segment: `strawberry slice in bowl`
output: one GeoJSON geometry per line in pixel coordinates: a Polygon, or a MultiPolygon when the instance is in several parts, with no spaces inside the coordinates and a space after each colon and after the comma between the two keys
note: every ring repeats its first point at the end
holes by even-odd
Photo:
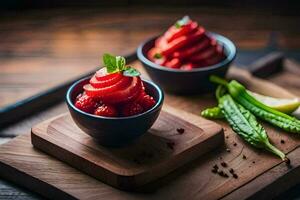
{"type": "Polygon", "coordinates": [[[130,143],[144,133],[151,127],[158,117],[163,103],[164,97],[163,91],[155,83],[140,78],[140,73],[135,69],[126,65],[125,59],[120,56],[112,56],[106,53],[103,57],[105,67],[96,72],[93,76],[82,79],[73,84],[68,90],[66,97],[66,101],[73,120],[77,124],[79,128],[92,137],[99,143],[105,146],[116,147],[122,146],[130,143]]]}
{"type": "Polygon", "coordinates": [[[140,45],[137,50],[137,56],[143,65],[145,69],[153,81],[159,84],[166,92],[183,95],[198,94],[204,94],[214,91],[215,85],[209,81],[209,75],[217,75],[221,77],[225,76],[231,64],[234,60],[236,55],[236,48],[233,42],[227,38],[219,34],[207,31],[203,26],[187,17],[183,17],[170,27],[165,33],[147,40],[140,45]]]}

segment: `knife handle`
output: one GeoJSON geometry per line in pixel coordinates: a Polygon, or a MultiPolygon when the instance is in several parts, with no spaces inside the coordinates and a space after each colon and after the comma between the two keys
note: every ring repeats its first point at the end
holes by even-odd
{"type": "Polygon", "coordinates": [[[283,58],[284,60],[283,54],[279,53],[272,53],[265,56],[253,63],[249,66],[248,70],[243,69],[235,67],[231,67],[227,75],[227,78],[237,80],[242,83],[247,85],[247,88],[252,91],[269,96],[280,98],[293,98],[298,97],[287,90],[269,81],[260,78],[262,77],[266,77],[271,75],[282,70],[283,68],[283,58]]]}
{"type": "Polygon", "coordinates": [[[284,57],[283,53],[278,52],[274,52],[262,57],[251,64],[249,65],[248,69],[250,73],[257,77],[264,78],[279,72],[282,71],[283,67],[283,63],[284,57]]]}

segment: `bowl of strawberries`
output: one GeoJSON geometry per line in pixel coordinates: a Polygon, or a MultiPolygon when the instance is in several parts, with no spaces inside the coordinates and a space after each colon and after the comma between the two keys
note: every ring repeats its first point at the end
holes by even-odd
{"type": "Polygon", "coordinates": [[[82,79],[74,83],[68,90],[66,96],[66,101],[73,120],[77,124],[79,128],[92,137],[99,143],[105,146],[122,146],[130,143],[147,131],[151,127],[158,117],[163,103],[164,97],[163,91],[154,83],[150,81],[141,79],[140,74],[137,70],[127,65],[124,57],[105,54],[103,57],[104,67],[97,71],[93,76],[82,79]]]}
{"type": "Polygon", "coordinates": [[[213,91],[214,85],[210,83],[209,76],[213,74],[224,77],[229,67],[236,55],[236,48],[232,41],[225,37],[219,34],[207,31],[195,21],[191,20],[189,17],[185,16],[174,24],[162,35],[151,38],[139,46],[137,50],[137,55],[152,80],[161,85],[164,90],[172,93],[181,94],[199,94],[213,91]]]}

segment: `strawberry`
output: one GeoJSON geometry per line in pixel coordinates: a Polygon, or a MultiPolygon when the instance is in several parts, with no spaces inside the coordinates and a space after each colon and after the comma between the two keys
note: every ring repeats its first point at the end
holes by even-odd
{"type": "Polygon", "coordinates": [[[166,68],[167,67],[177,69],[175,68],[180,68],[181,64],[182,65],[180,60],[177,58],[173,58],[173,59],[165,63],[166,68]]]}
{"type": "Polygon", "coordinates": [[[122,83],[120,83],[121,81],[109,87],[101,88],[94,88],[92,85],[88,84],[84,86],[84,89],[88,96],[94,96],[100,98],[104,103],[115,104],[125,103],[130,101],[136,98],[139,94],[140,90],[142,87],[142,82],[140,78],[141,77],[126,77],[124,76],[122,83]]]}
{"type": "Polygon", "coordinates": [[[90,85],[93,86],[94,89],[98,91],[98,93],[103,93],[112,92],[119,89],[120,88],[122,88],[129,84],[130,84],[132,78],[130,77],[126,77],[124,76],[119,79],[115,81],[110,81],[106,82],[102,81],[102,82],[96,80],[95,76],[93,76],[90,81],[90,85]],[[105,84],[109,84],[110,85],[105,85],[105,84]]]}
{"type": "Polygon", "coordinates": [[[189,34],[196,31],[196,30],[198,26],[197,22],[195,22],[189,21],[185,26],[184,24],[181,28],[177,28],[174,26],[170,27],[166,33],[164,35],[166,39],[168,42],[172,42],[173,40],[185,35],[189,34]]]}
{"type": "Polygon", "coordinates": [[[144,109],[144,110],[148,110],[153,107],[156,103],[155,99],[151,96],[149,95],[145,95],[139,98],[139,102],[144,109]]]}
{"type": "Polygon", "coordinates": [[[90,83],[93,87],[97,88],[101,88],[110,86],[115,84],[121,81],[123,77],[120,73],[113,73],[115,74],[108,75],[107,74],[106,79],[98,80],[97,76],[95,75],[91,78],[90,83]]]}
{"type": "Polygon", "coordinates": [[[194,68],[194,64],[192,63],[187,63],[183,65],[182,65],[180,69],[185,70],[192,70],[194,68]]]}
{"type": "Polygon", "coordinates": [[[99,106],[94,112],[95,115],[109,117],[117,117],[118,115],[117,109],[114,106],[106,104],[102,104],[104,105],[99,106]]]}
{"type": "Polygon", "coordinates": [[[75,107],[76,107],[81,110],[88,113],[93,113],[95,109],[98,105],[97,101],[93,98],[85,94],[80,94],[82,95],[78,95],[75,102],[75,107]]]}
{"type": "Polygon", "coordinates": [[[143,112],[144,110],[142,106],[138,103],[136,102],[132,102],[134,103],[130,103],[125,105],[124,106],[122,110],[122,115],[125,116],[130,116],[139,114],[143,112]]]}

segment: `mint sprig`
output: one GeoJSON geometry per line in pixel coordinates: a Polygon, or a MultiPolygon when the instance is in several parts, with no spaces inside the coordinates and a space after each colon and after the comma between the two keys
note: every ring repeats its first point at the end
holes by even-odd
{"type": "Polygon", "coordinates": [[[183,18],[179,20],[175,23],[175,27],[179,29],[180,28],[188,23],[190,20],[189,16],[184,16],[183,18]]]}
{"type": "Polygon", "coordinates": [[[110,73],[123,72],[123,75],[126,76],[134,77],[135,76],[140,76],[140,72],[137,70],[129,66],[126,66],[126,60],[124,57],[120,56],[114,56],[106,53],[106,54],[103,55],[103,62],[106,68],[107,68],[107,72],[110,73]]]}
{"type": "Polygon", "coordinates": [[[129,65],[123,72],[123,75],[126,76],[127,76],[131,77],[140,76],[140,72],[134,68],[130,67],[129,65]]]}

